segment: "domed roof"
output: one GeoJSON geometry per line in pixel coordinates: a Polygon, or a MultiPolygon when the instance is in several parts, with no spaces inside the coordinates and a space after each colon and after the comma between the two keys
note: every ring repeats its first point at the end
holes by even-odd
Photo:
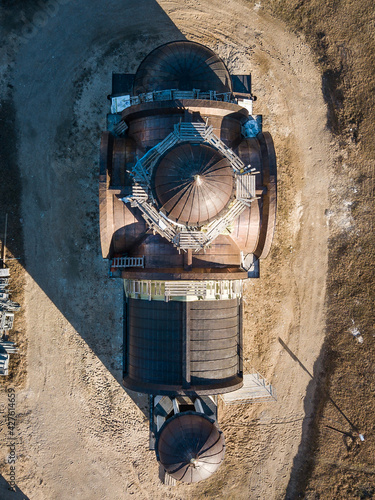
{"type": "Polygon", "coordinates": [[[154,171],[154,191],[161,208],[170,219],[187,226],[202,225],[215,218],[228,204],[232,197],[234,185],[234,177],[233,170],[228,159],[211,146],[200,144],[183,143],[169,150],[156,167],[154,171]]]}
{"type": "Polygon", "coordinates": [[[224,459],[225,449],[224,437],[212,420],[205,415],[194,412],[183,412],[175,415],[166,421],[159,433],[156,444],[156,456],[168,474],[178,480],[189,483],[194,483],[208,478],[218,469],[224,459]]]}
{"type": "Polygon", "coordinates": [[[186,91],[196,89],[203,91],[213,90],[219,92],[230,92],[232,88],[230,75],[223,61],[210,49],[198,43],[187,41],[176,41],[161,46],[153,50],[141,63],[136,73],[133,89],[135,95],[142,93],[159,90],[176,89],[186,91]]]}

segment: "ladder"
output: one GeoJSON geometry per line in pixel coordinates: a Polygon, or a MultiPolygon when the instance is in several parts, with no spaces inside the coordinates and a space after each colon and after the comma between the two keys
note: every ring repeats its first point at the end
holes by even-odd
{"type": "Polygon", "coordinates": [[[127,124],[122,120],[115,126],[114,130],[115,134],[120,136],[124,134],[128,128],[127,124]]]}
{"type": "Polygon", "coordinates": [[[242,200],[250,200],[256,197],[256,176],[253,174],[246,173],[242,174],[236,175],[236,198],[242,200]]]}
{"type": "Polygon", "coordinates": [[[187,122],[182,122],[182,123],[175,125],[175,131],[179,136],[180,141],[185,141],[204,142],[206,134],[206,124],[197,122],[193,123],[187,122]]]}
{"type": "MultiPolygon", "coordinates": [[[[148,188],[146,184],[142,183],[134,182],[132,186],[132,198],[136,199],[140,201],[146,201],[148,198],[148,188]]],[[[132,201],[130,206],[135,206],[132,201]]]]}
{"type": "Polygon", "coordinates": [[[214,221],[208,225],[208,230],[206,234],[207,239],[207,243],[212,241],[228,227],[231,223],[235,219],[247,208],[247,205],[237,199],[234,204],[230,209],[223,217],[219,219],[214,221]]]}
{"type": "Polygon", "coordinates": [[[159,156],[163,155],[167,150],[176,144],[179,140],[179,138],[175,131],[169,134],[165,139],[155,146],[156,151],[158,152],[159,156]]]}
{"type": "Polygon", "coordinates": [[[207,239],[205,233],[197,231],[180,231],[176,236],[173,242],[177,247],[185,250],[188,249],[198,250],[204,247],[207,239]]]}
{"type": "Polygon", "coordinates": [[[144,256],[140,257],[117,257],[113,258],[111,267],[119,268],[138,267],[144,267],[144,256]]]}

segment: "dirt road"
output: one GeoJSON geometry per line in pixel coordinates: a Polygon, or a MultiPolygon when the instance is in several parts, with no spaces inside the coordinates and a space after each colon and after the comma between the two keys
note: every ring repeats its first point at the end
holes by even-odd
{"type": "Polygon", "coordinates": [[[28,369],[25,386],[17,391],[17,485],[31,500],[150,498],[194,498],[206,494],[210,498],[282,498],[288,486],[293,489],[293,472],[301,466],[302,425],[308,426],[314,382],[277,339],[281,338],[311,373],[317,370],[324,333],[324,305],[327,262],[327,225],[324,213],[328,206],[328,193],[331,139],[326,129],[326,110],[321,93],[320,77],[305,41],[288,33],[282,25],[243,1],[160,1],[142,0],[138,3],[117,0],[84,2],[64,0],[43,26],[29,31],[29,38],[20,42],[12,74],[13,94],[17,115],[18,157],[22,180],[22,206],[27,274],[25,304],[29,348],[27,354],[28,369]],[[273,252],[262,268],[261,279],[250,282],[246,287],[245,334],[244,339],[247,362],[271,379],[278,393],[277,403],[220,410],[220,420],[227,439],[227,456],[223,466],[213,478],[198,486],[168,488],[159,483],[157,462],[148,450],[148,424],[142,409],[147,399],[127,394],[121,386],[122,340],[122,283],[107,280],[107,265],[99,256],[97,174],[100,129],[104,131],[112,71],[132,72],[151,49],[170,40],[185,38],[203,43],[217,52],[234,73],[252,73],[253,91],[258,97],[254,112],[264,115],[264,128],[273,134],[279,163],[279,199],[277,232],[273,252]]]}

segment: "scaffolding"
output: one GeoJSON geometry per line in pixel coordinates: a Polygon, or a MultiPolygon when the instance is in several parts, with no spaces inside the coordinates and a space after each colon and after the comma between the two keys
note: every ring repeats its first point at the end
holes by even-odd
{"type": "Polygon", "coordinates": [[[213,132],[213,127],[200,122],[182,122],[174,126],[174,130],[166,138],[151,149],[141,158],[137,161],[132,171],[133,177],[132,194],[122,199],[124,203],[129,203],[140,210],[143,218],[154,233],[157,233],[169,241],[180,250],[186,251],[191,250],[197,252],[208,246],[218,235],[223,233],[241,213],[249,207],[251,202],[256,198],[256,173],[250,165],[246,166],[235,153],[218,138],[213,132]],[[164,153],[179,142],[193,142],[208,143],[222,153],[229,161],[235,173],[236,193],[236,199],[225,215],[198,229],[185,227],[176,224],[156,209],[151,187],[151,179],[154,168],[164,153]]]}
{"type": "Polygon", "coordinates": [[[208,300],[226,300],[242,297],[242,280],[213,280],[199,281],[195,280],[173,281],[141,280],[131,279],[126,279],[124,282],[125,295],[130,298],[149,300],[162,300],[166,302],[173,300],[185,301],[208,300]]]}

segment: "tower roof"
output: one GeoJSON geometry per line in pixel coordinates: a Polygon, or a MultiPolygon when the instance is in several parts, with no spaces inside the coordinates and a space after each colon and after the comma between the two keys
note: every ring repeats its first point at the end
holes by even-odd
{"type": "Polygon", "coordinates": [[[160,161],[155,170],[154,181],[154,186],[156,197],[162,209],[171,220],[190,226],[205,224],[220,214],[228,204],[232,197],[234,182],[233,170],[228,159],[219,152],[210,146],[199,144],[183,143],[170,150],[160,161]]]}
{"type": "Polygon", "coordinates": [[[223,61],[210,49],[198,43],[189,41],[175,41],[161,46],[153,50],[141,63],[135,76],[133,91],[135,95],[146,92],[171,89],[186,90],[198,89],[202,91],[214,90],[220,93],[232,91],[230,75],[223,61]]]}
{"type": "Polygon", "coordinates": [[[205,415],[194,412],[179,413],[168,419],[161,429],[156,442],[156,453],[158,459],[168,474],[178,480],[189,483],[194,483],[208,478],[218,469],[224,459],[225,449],[224,436],[211,419],[205,415]]]}

